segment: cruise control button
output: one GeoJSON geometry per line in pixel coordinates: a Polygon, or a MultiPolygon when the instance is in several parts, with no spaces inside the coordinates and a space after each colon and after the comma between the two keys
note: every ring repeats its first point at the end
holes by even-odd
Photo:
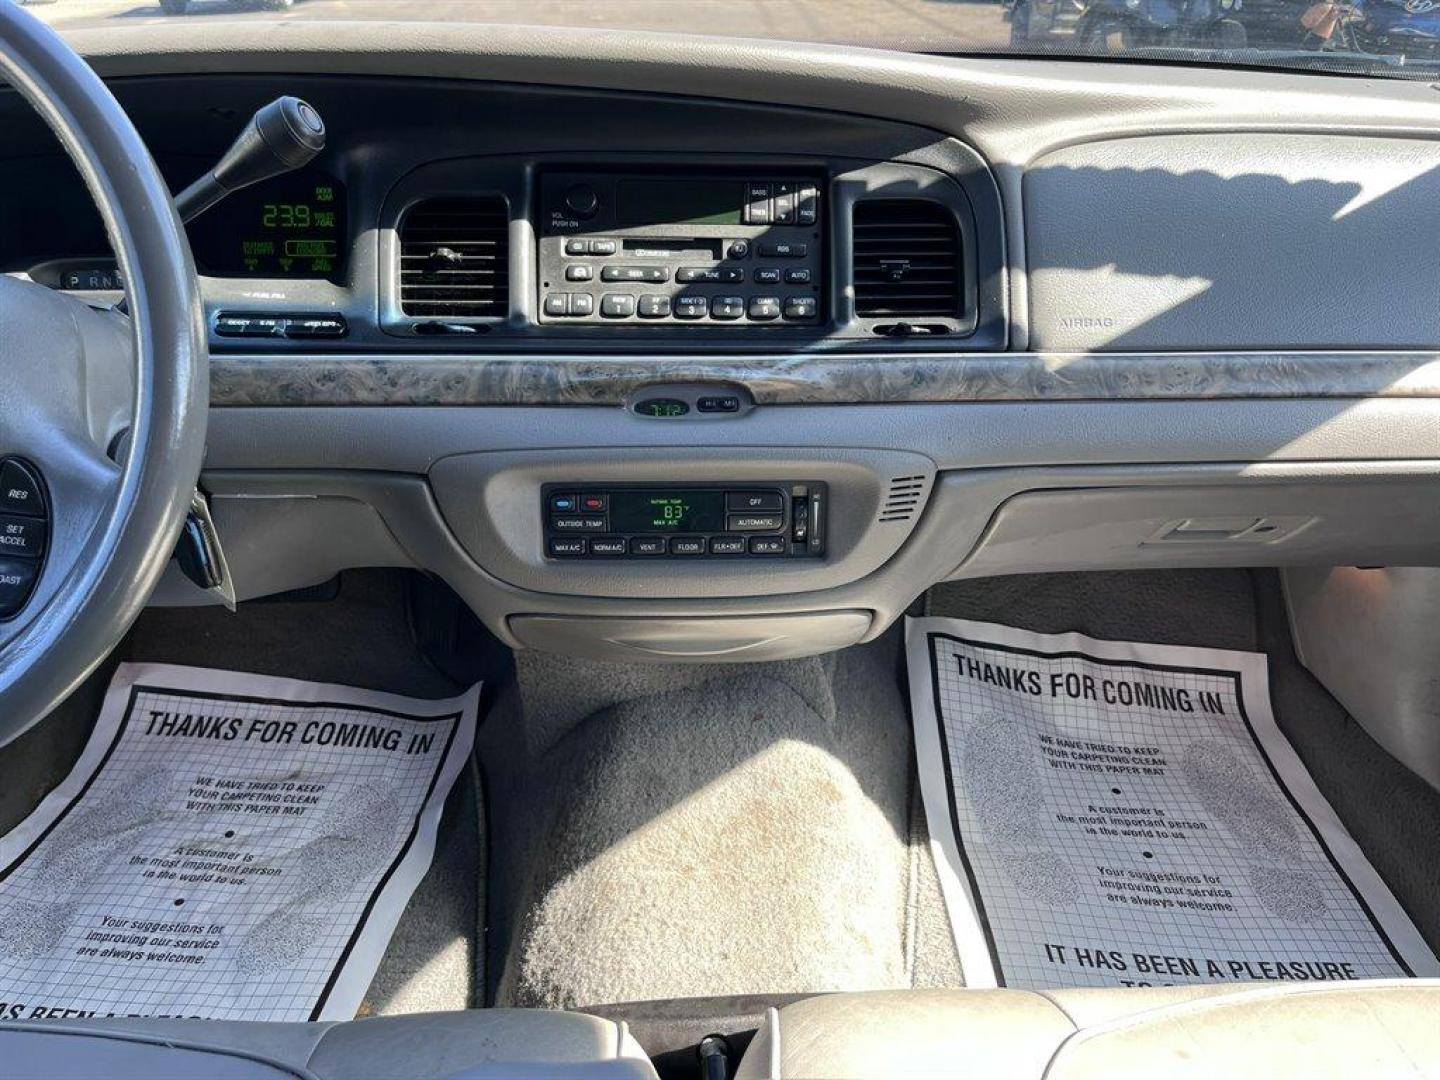
{"type": "Polygon", "coordinates": [[[784,305],[784,315],[786,319],[808,319],[816,316],[818,309],[816,297],[792,297],[786,299],[784,305]]]}
{"type": "Polygon", "coordinates": [[[783,510],[783,497],[780,491],[732,491],[726,493],[726,508],[731,511],[778,512],[783,510]]]}
{"type": "Polygon", "coordinates": [[[17,461],[8,460],[0,468],[0,512],[39,516],[44,514],[43,498],[37,476],[26,466],[17,461]]]}
{"type": "Polygon", "coordinates": [[[715,536],[710,539],[710,553],[716,555],[727,555],[744,554],[746,550],[746,538],[742,536],[715,536]]]}
{"type": "Polygon", "coordinates": [[[547,543],[547,553],[553,557],[572,557],[586,555],[588,548],[588,543],[585,537],[550,537],[547,543]]]}
{"type": "Polygon", "coordinates": [[[671,315],[671,297],[659,295],[644,295],[639,298],[637,312],[641,318],[665,318],[671,315]]]}
{"type": "Polygon", "coordinates": [[[578,532],[604,532],[606,527],[606,519],[602,516],[576,515],[562,515],[551,518],[551,526],[555,531],[578,532]]]}
{"type": "Polygon", "coordinates": [[[765,537],[751,537],[749,541],[749,550],[752,555],[784,555],[787,551],[787,540],[783,537],[765,537]]]}
{"type": "Polygon", "coordinates": [[[781,309],[778,298],[772,297],[756,297],[749,300],[749,316],[751,320],[766,321],[777,319],[780,315],[781,309]]]}
{"type": "Polygon", "coordinates": [[[778,530],[783,527],[784,517],[782,513],[770,514],[761,514],[748,513],[744,514],[730,514],[727,518],[727,531],[734,532],[761,532],[778,530]]]}
{"type": "Polygon", "coordinates": [[[738,296],[718,296],[711,299],[710,313],[713,318],[723,320],[733,320],[741,318],[745,314],[746,306],[744,297],[738,296]]]}
{"type": "Polygon", "coordinates": [[[635,555],[664,555],[667,549],[666,538],[658,536],[651,537],[635,537],[630,540],[630,552],[635,555]]]}
{"type": "Polygon", "coordinates": [[[590,554],[595,555],[615,556],[627,554],[627,538],[606,536],[604,537],[594,537],[590,539],[590,554]]]}
{"type": "Polygon", "coordinates": [[[699,537],[671,537],[669,543],[669,552],[673,555],[703,555],[706,550],[706,544],[704,539],[699,537]]]}
{"type": "Polygon", "coordinates": [[[0,618],[7,618],[14,615],[21,609],[28,598],[39,573],[40,564],[34,560],[0,557],[0,618]]]}
{"type": "Polygon", "coordinates": [[[808,255],[808,245],[802,242],[788,241],[762,241],[759,245],[759,256],[767,258],[779,258],[794,259],[803,258],[808,255]]]}
{"type": "Polygon", "coordinates": [[[40,518],[12,515],[0,515],[0,555],[12,556],[32,559],[38,559],[43,549],[47,532],[46,522],[40,518]]]}

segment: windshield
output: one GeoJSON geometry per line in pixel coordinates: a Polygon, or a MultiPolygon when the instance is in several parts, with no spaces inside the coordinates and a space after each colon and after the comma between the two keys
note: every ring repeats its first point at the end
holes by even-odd
{"type": "Polygon", "coordinates": [[[869,46],[951,55],[1005,54],[1164,60],[1430,78],[1440,62],[1440,0],[19,0],[56,27],[136,26],[183,19],[304,20],[371,19],[449,21],[661,31],[869,46]]]}

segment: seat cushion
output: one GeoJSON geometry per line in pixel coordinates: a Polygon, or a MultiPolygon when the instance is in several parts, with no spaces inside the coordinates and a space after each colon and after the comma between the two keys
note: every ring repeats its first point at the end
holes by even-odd
{"type": "Polygon", "coordinates": [[[1200,1080],[1351,1080],[1395,1077],[1440,1079],[1440,980],[1407,980],[1341,984],[1247,984],[1243,986],[1035,992],[1012,990],[917,990],[825,995],[771,1010],[743,1060],[736,1080],[765,1080],[892,1077],[992,1077],[1019,1080],[1200,1080]]]}
{"type": "Polygon", "coordinates": [[[17,1080],[90,1080],[101,1076],[117,1080],[192,1080],[392,1080],[401,1076],[415,1080],[524,1080],[529,1077],[588,1080],[655,1080],[654,1068],[623,1025],[582,1014],[543,1010],[496,1009],[377,1018],[343,1023],[249,1023],[190,1020],[118,1020],[46,1021],[0,1024],[0,1075],[17,1080]]]}

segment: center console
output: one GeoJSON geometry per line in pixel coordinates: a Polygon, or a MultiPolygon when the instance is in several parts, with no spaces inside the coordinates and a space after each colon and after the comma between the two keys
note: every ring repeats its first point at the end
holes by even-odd
{"type": "Polygon", "coordinates": [[[826,319],[823,304],[825,279],[823,177],[803,174],[658,174],[567,170],[544,173],[540,179],[538,217],[539,322],[657,325],[693,324],[737,328],[819,325],[826,319]]]}

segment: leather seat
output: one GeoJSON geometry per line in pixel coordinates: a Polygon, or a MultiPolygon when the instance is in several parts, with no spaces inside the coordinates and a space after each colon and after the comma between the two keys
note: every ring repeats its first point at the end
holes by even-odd
{"type": "Polygon", "coordinates": [[[736,1080],[860,1080],[873,1077],[951,1077],[1032,1080],[1359,1080],[1390,1078],[1440,1078],[1440,980],[1386,981],[1343,984],[1248,984],[1241,986],[1034,992],[1014,990],[923,990],[836,994],[806,999],[769,1013],[741,1063],[736,1080]]]}
{"type": "Polygon", "coordinates": [[[524,1080],[531,1077],[558,1080],[656,1080],[653,1066],[622,1024],[583,1014],[544,1010],[490,1009],[381,1018],[338,1023],[256,1023],[189,1020],[119,1020],[41,1021],[0,1024],[0,1075],[12,1080],[143,1080],[397,1080],[524,1080]]]}

